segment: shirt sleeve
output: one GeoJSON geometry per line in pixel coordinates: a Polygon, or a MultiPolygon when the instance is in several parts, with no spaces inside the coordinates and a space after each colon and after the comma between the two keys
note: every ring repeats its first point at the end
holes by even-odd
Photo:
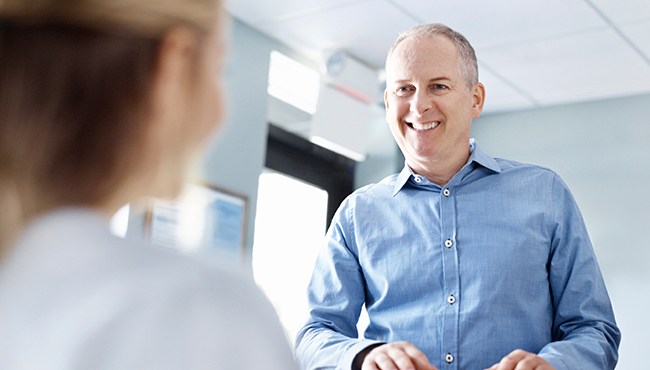
{"type": "Polygon", "coordinates": [[[610,300],[583,220],[575,201],[564,183],[559,177],[555,176],[552,192],[553,211],[551,256],[549,262],[549,276],[551,292],[555,311],[552,331],[553,342],[543,347],[539,354],[558,370],[583,369],[614,369],[617,362],[621,335],[616,325],[610,300]]]}
{"type": "Polygon", "coordinates": [[[295,345],[296,357],[302,369],[331,369],[350,370],[355,356],[365,348],[379,342],[370,340],[359,339],[356,325],[365,299],[363,275],[354,246],[353,228],[349,220],[349,201],[345,201],[335,215],[326,238],[326,244],[318,257],[308,289],[309,316],[306,325],[298,332],[295,345]]]}

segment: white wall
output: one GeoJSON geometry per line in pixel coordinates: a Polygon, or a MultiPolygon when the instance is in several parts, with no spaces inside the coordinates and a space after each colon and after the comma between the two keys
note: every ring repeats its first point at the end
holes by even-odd
{"type": "Polygon", "coordinates": [[[383,108],[377,105],[372,108],[372,120],[368,126],[367,141],[367,152],[366,159],[362,162],[358,162],[356,166],[354,186],[358,188],[371,183],[376,183],[385,177],[389,175],[400,171],[404,165],[404,159],[395,142],[385,119],[385,112],[383,108]]]}
{"type": "Polygon", "coordinates": [[[502,114],[487,115],[474,122],[473,135],[490,155],[546,166],[560,174],[570,187],[583,213],[613,304],[617,320],[623,335],[618,370],[634,370],[647,367],[646,353],[650,330],[650,239],[646,234],[650,226],[650,103],[650,95],[502,114]]]}

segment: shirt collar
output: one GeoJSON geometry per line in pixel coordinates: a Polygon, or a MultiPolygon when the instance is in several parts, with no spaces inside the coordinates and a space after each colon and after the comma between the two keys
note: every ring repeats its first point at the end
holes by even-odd
{"type": "MultiPolygon", "coordinates": [[[[474,162],[496,173],[500,173],[501,169],[498,163],[490,156],[481,149],[475,139],[471,138],[469,142],[470,154],[468,161],[463,168],[464,168],[474,162]]],[[[415,175],[409,166],[405,163],[404,167],[397,177],[395,183],[392,196],[394,196],[401,190],[411,177],[415,175]]]]}
{"type": "Polygon", "coordinates": [[[474,138],[470,139],[470,149],[471,153],[467,164],[474,162],[480,165],[497,173],[502,172],[500,165],[496,161],[495,159],[482,150],[474,138]]]}

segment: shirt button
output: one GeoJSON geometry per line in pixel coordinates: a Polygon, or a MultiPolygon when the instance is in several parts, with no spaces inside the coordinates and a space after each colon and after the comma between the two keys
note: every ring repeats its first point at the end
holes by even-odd
{"type": "Polygon", "coordinates": [[[422,181],[421,178],[416,176],[415,178],[414,176],[414,180],[419,183],[422,181]]]}
{"type": "Polygon", "coordinates": [[[448,239],[444,242],[445,247],[450,248],[454,245],[453,244],[452,240],[448,239]]]}
{"type": "Polygon", "coordinates": [[[447,301],[448,303],[453,305],[456,301],[456,299],[453,295],[449,295],[447,299],[447,301]]]}
{"type": "Polygon", "coordinates": [[[443,193],[445,197],[449,197],[450,196],[450,192],[449,189],[445,189],[444,188],[443,193]]]}
{"type": "Polygon", "coordinates": [[[451,364],[454,360],[454,358],[452,354],[451,353],[447,353],[445,356],[445,361],[449,364],[451,364]]]}

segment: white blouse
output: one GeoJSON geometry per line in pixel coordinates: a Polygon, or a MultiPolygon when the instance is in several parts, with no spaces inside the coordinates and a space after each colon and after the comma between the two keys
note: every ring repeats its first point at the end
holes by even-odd
{"type": "Polygon", "coordinates": [[[287,340],[271,305],[250,279],[231,269],[206,262],[176,252],[118,238],[110,234],[107,220],[91,210],[75,208],[60,210],[42,217],[29,225],[8,256],[0,265],[0,368],[4,370],[27,369],[71,370],[130,369],[189,369],[254,369],[290,370],[297,369],[287,340]]]}

